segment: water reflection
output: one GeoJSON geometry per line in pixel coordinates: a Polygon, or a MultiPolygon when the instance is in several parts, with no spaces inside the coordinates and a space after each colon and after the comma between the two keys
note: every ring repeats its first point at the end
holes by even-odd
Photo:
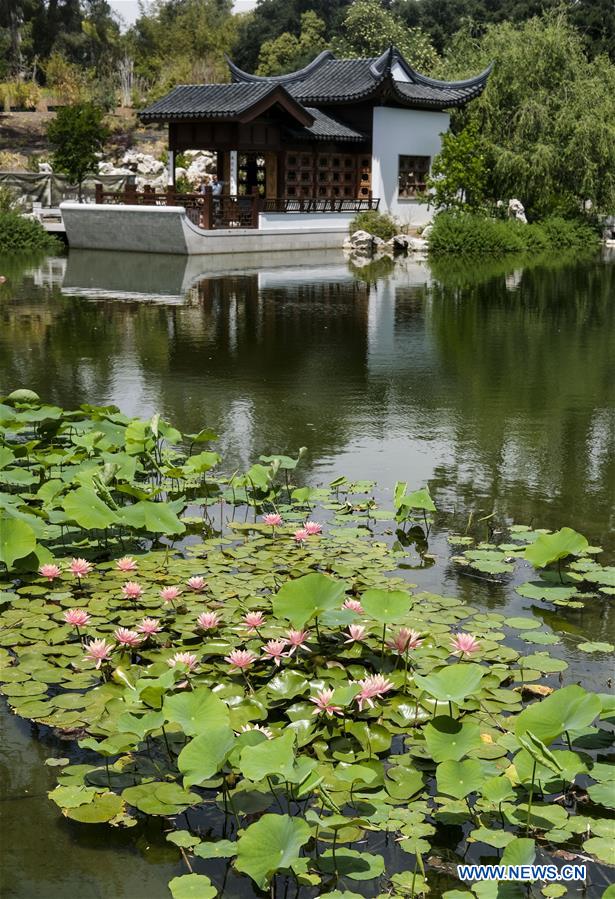
{"type": "MultiPolygon", "coordinates": [[[[206,423],[218,429],[229,468],[250,464],[258,454],[308,447],[306,477],[314,482],[342,474],[376,478],[388,489],[399,478],[416,485],[428,481],[440,507],[457,513],[462,529],[470,511],[556,526],[567,523],[615,550],[615,306],[615,267],[606,260],[556,260],[528,267],[498,262],[479,267],[386,261],[361,267],[350,266],[337,254],[308,254],[210,260],[72,251],[68,258],[28,263],[0,262],[8,281],[0,287],[0,393],[25,384],[53,402],[72,407],[82,402],[115,403],[128,413],[147,416],[157,410],[188,431],[206,423]]],[[[48,899],[114,897],[158,899],[168,895],[167,880],[184,869],[158,834],[113,831],[69,823],[46,797],[56,778],[43,759],[74,751],[49,739],[35,740],[27,724],[9,714],[2,703],[0,721],[5,751],[0,759],[2,833],[12,835],[0,875],[0,895],[26,899],[43,892],[48,899]]],[[[548,649],[569,662],[568,682],[582,681],[588,688],[605,691],[610,670],[579,651],[570,636],[578,632],[612,642],[614,623],[607,604],[594,603],[579,612],[541,610],[506,586],[478,579],[449,564],[446,538],[435,531],[428,547],[437,564],[426,567],[420,543],[407,546],[406,575],[420,588],[458,595],[474,606],[511,615],[533,612],[560,633],[563,642],[548,649]]],[[[224,896],[252,896],[251,889],[231,875],[225,882],[224,896]]]]}
{"type": "Polygon", "coordinates": [[[79,251],[13,275],[0,294],[0,375],[3,385],[27,384],[58,404],[115,402],[128,413],[146,415],[160,410],[185,430],[206,423],[218,429],[229,465],[246,465],[262,452],[292,451],[307,444],[308,477],[319,480],[342,473],[358,477],[373,476],[386,486],[399,478],[418,483],[429,479],[441,505],[555,524],[573,522],[597,541],[607,541],[614,529],[615,461],[615,364],[613,288],[615,267],[603,259],[575,262],[563,259],[526,267],[499,262],[473,268],[457,263],[444,267],[411,261],[352,269],[338,253],[258,256],[209,259],[79,251]]]}

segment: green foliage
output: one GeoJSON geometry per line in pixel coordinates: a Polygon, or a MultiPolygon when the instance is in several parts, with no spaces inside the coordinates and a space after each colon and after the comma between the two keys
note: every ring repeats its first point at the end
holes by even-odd
{"type": "Polygon", "coordinates": [[[231,56],[237,64],[248,71],[255,71],[258,65],[261,48],[267,43],[273,42],[284,33],[299,39],[303,14],[309,11],[325,24],[325,37],[328,43],[334,34],[338,33],[341,27],[343,16],[352,0],[260,0],[255,9],[249,13],[237,18],[237,32],[231,56]]]}
{"type": "Polygon", "coordinates": [[[399,232],[399,227],[391,217],[374,210],[371,210],[357,214],[350,224],[349,229],[351,234],[358,230],[363,230],[374,236],[382,238],[384,240],[389,240],[399,232]]]}
{"type": "Polygon", "coordinates": [[[485,194],[488,174],[483,143],[476,122],[472,121],[457,134],[449,131],[442,135],[442,150],[433,160],[430,176],[427,181],[429,203],[437,210],[455,208],[477,210],[483,207],[486,199],[485,194]]]}
{"type": "Polygon", "coordinates": [[[228,71],[224,57],[224,53],[229,53],[236,34],[237,21],[231,14],[232,0],[185,0],[181,3],[173,3],[157,0],[143,11],[126,37],[127,48],[135,63],[135,72],[150,84],[149,101],[162,96],[178,83],[191,83],[223,81],[228,80],[228,71]]]}
{"type": "Polygon", "coordinates": [[[384,7],[380,0],[354,0],[347,12],[342,25],[333,45],[339,55],[353,57],[365,57],[378,56],[392,44],[396,46],[412,66],[422,72],[429,72],[436,63],[437,55],[427,35],[418,27],[409,28],[392,12],[384,7]]]}
{"type": "Polygon", "coordinates": [[[579,221],[569,221],[555,217],[526,225],[513,220],[502,220],[469,213],[442,212],[436,216],[428,239],[430,253],[437,255],[453,254],[473,256],[484,255],[501,256],[512,253],[539,253],[552,250],[581,250],[598,246],[597,234],[587,225],[579,221]]]}
{"type": "Polygon", "coordinates": [[[61,246],[56,238],[48,234],[38,221],[24,218],[16,212],[0,210],[0,253],[10,254],[25,253],[36,251],[53,253],[59,251],[61,246]]]}
{"type": "Polygon", "coordinates": [[[493,60],[495,65],[484,94],[455,116],[454,129],[470,121],[480,135],[488,173],[487,193],[492,199],[508,201],[511,197],[519,197],[532,217],[578,210],[589,200],[595,210],[611,211],[615,206],[615,66],[605,57],[588,60],[582,36],[563,15],[554,13],[530,20],[520,27],[507,22],[490,26],[478,40],[467,29],[454,38],[446,62],[439,69],[439,76],[454,78],[475,74],[493,60]]]}
{"type": "Polygon", "coordinates": [[[70,180],[79,185],[79,195],[80,201],[83,180],[88,173],[96,170],[98,155],[103,149],[108,136],[108,130],[103,122],[104,112],[89,102],[61,108],[48,128],[48,139],[53,151],[52,158],[53,167],[67,175],[70,180]]]}
{"type": "Polygon", "coordinates": [[[285,32],[275,39],[265,42],[261,47],[257,72],[261,75],[274,75],[298,69],[312,61],[325,47],[325,23],[312,11],[307,11],[301,15],[301,30],[298,37],[291,33],[285,32]]]}

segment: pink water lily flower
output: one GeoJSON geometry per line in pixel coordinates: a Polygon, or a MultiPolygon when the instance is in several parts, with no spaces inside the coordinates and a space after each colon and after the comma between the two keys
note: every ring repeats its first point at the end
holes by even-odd
{"type": "Polygon", "coordinates": [[[243,625],[248,628],[248,632],[255,632],[257,628],[262,627],[265,623],[265,619],[264,614],[260,611],[247,613],[242,620],[243,625]]]}
{"type": "Polygon", "coordinates": [[[257,657],[251,650],[237,650],[232,651],[228,656],[224,657],[225,661],[228,662],[231,667],[238,670],[244,670],[250,667],[257,657]]]}
{"type": "Polygon", "coordinates": [[[276,666],[280,665],[283,657],[288,657],[289,653],[285,653],[284,650],[287,645],[287,641],[283,639],[278,640],[270,640],[263,646],[263,654],[275,662],[276,666]]]}
{"type": "Polygon", "coordinates": [[[96,661],[96,668],[99,669],[103,661],[109,660],[114,645],[108,643],[103,639],[95,639],[87,644],[85,658],[91,661],[96,661]]]}
{"type": "Polygon", "coordinates": [[[272,731],[268,728],[264,726],[257,724],[248,724],[243,725],[240,732],[243,733],[255,731],[264,734],[267,738],[269,740],[273,739],[273,735],[272,731]]]}
{"type": "Polygon", "coordinates": [[[363,679],[358,681],[360,689],[359,693],[355,697],[360,711],[362,711],[364,705],[374,708],[374,698],[381,698],[385,693],[394,688],[394,684],[380,674],[370,675],[363,679]]]}
{"type": "Polygon", "coordinates": [[[69,566],[69,571],[76,577],[80,579],[88,576],[92,571],[92,565],[86,560],[82,558],[73,558],[69,566]]]}
{"type": "Polygon", "coordinates": [[[136,582],[132,581],[127,581],[121,588],[122,595],[126,598],[135,601],[139,599],[143,596],[144,591],[142,586],[136,582]]]}
{"type": "Polygon", "coordinates": [[[137,631],[145,635],[146,638],[154,635],[160,632],[161,629],[159,619],[145,617],[137,627],[137,631]]]}
{"type": "Polygon", "coordinates": [[[468,633],[461,632],[452,637],[451,646],[452,644],[453,654],[472,655],[480,650],[480,644],[474,636],[468,633]]]}
{"type": "Polygon", "coordinates": [[[220,624],[220,618],[216,612],[203,612],[198,616],[197,621],[198,627],[203,630],[216,629],[220,624]]]}
{"type": "Polygon", "coordinates": [[[52,563],[48,563],[41,566],[39,570],[39,574],[44,577],[51,581],[55,579],[60,576],[61,572],[61,568],[56,564],[52,563]]]}
{"type": "Polygon", "coordinates": [[[342,609],[344,609],[352,611],[362,615],[364,612],[363,608],[359,600],[347,598],[342,605],[342,609]]]}
{"type": "Polygon", "coordinates": [[[168,586],[160,589],[160,597],[166,602],[173,603],[181,594],[181,590],[176,586],[168,586]]]}
{"type": "Polygon", "coordinates": [[[90,620],[90,616],[87,611],[80,609],[71,609],[64,612],[63,618],[66,623],[77,628],[86,626],[90,620]]]}
{"type": "Polygon", "coordinates": [[[119,627],[114,632],[114,636],[116,640],[121,646],[134,648],[140,644],[143,638],[140,634],[135,631],[123,627],[119,627]]]}
{"type": "Polygon", "coordinates": [[[313,712],[313,715],[317,715],[323,713],[330,717],[337,715],[342,715],[342,707],[332,704],[332,700],[334,692],[333,689],[322,689],[317,693],[316,697],[310,697],[310,701],[316,704],[316,708],[313,712]]]}
{"type": "Polygon", "coordinates": [[[304,528],[300,528],[294,532],[294,538],[297,543],[301,543],[305,541],[309,538],[309,532],[304,528]]]}
{"type": "Polygon", "coordinates": [[[136,571],[138,567],[136,562],[133,558],[129,556],[125,556],[116,561],[116,568],[120,571],[126,573],[136,571]]]}
{"type": "Polygon", "coordinates": [[[366,638],[367,634],[365,626],[358,624],[352,624],[348,626],[347,638],[344,642],[345,643],[361,642],[366,638]]]}
{"type": "Polygon", "coordinates": [[[268,526],[277,527],[283,525],[283,520],[281,515],[277,513],[269,513],[264,515],[263,516],[263,523],[268,526]]]}
{"type": "Polygon", "coordinates": [[[186,665],[189,671],[192,672],[198,665],[198,660],[197,656],[189,652],[176,652],[174,656],[167,660],[167,664],[171,667],[174,667],[180,664],[186,665]]]}
{"type": "Polygon", "coordinates": [[[420,637],[420,633],[412,629],[401,627],[399,631],[391,641],[387,641],[387,646],[401,655],[411,650],[417,649],[421,646],[423,641],[420,637]]]}
{"type": "Polygon", "coordinates": [[[321,534],[322,530],[322,526],[318,523],[313,521],[307,521],[304,527],[305,531],[311,536],[321,534]]]}
{"type": "Polygon", "coordinates": [[[206,588],[207,584],[205,580],[202,576],[194,576],[189,578],[187,582],[187,586],[195,592],[202,592],[206,588]]]}
{"type": "Polygon", "coordinates": [[[306,644],[310,632],[305,630],[292,629],[287,632],[287,636],[286,638],[288,643],[291,647],[289,654],[290,655],[296,650],[300,648],[304,649],[307,652],[312,652],[306,644]]]}

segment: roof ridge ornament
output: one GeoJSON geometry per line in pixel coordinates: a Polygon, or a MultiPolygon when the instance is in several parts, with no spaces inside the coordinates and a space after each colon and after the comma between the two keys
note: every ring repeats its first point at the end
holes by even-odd
{"type": "Polygon", "coordinates": [[[299,81],[310,75],[319,68],[326,62],[335,58],[334,53],[330,50],[324,50],[310,63],[303,68],[294,72],[283,75],[273,76],[262,76],[248,73],[241,69],[225,54],[225,58],[234,82],[245,82],[258,83],[266,82],[272,84],[287,84],[299,81]]]}

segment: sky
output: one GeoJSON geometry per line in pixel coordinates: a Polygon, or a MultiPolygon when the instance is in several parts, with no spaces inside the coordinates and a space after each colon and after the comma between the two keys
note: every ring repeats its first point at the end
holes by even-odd
{"type": "MultiPolygon", "coordinates": [[[[133,23],[138,15],[138,4],[137,0],[109,0],[110,5],[114,11],[118,13],[123,19],[127,26],[133,23]]],[[[235,0],[235,10],[238,12],[243,12],[253,8],[256,4],[256,0],[235,0]]]]}

